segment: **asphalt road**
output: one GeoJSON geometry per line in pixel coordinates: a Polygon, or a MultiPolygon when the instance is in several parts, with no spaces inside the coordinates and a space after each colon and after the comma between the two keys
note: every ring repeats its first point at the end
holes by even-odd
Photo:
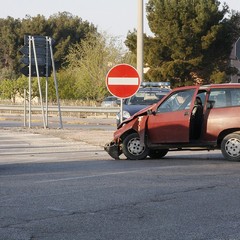
{"type": "Polygon", "coordinates": [[[239,163],[233,163],[225,161],[219,152],[184,152],[169,153],[163,160],[146,160],[142,161],[112,160],[99,145],[49,135],[41,134],[13,128],[1,129],[0,142],[0,239],[7,240],[58,240],[62,239],[91,240],[174,240],[201,240],[240,240],[240,192],[239,163]]]}

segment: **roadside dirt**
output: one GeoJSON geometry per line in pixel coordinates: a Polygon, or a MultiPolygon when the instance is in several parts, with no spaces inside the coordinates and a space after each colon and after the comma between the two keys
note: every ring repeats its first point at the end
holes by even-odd
{"type": "MultiPolygon", "coordinates": [[[[41,120],[42,120],[41,116],[36,116],[36,114],[33,118],[34,125],[39,124],[39,127],[30,127],[32,128],[26,127],[3,127],[3,129],[20,132],[26,132],[53,136],[58,137],[62,139],[66,139],[68,141],[80,141],[85,142],[92,145],[99,146],[103,147],[104,145],[112,140],[115,127],[115,118],[101,118],[97,117],[93,118],[87,118],[65,117],[63,119],[63,129],[58,128],[59,126],[59,120],[57,117],[53,117],[49,118],[49,123],[50,127],[45,129],[41,127],[42,123],[41,120]],[[102,126],[107,126],[111,126],[111,130],[103,129],[102,126]],[[87,125],[92,126],[88,128],[87,125]],[[75,125],[78,127],[73,127],[75,125]]],[[[0,121],[12,122],[14,121],[19,122],[19,126],[22,124],[21,122],[23,118],[21,115],[17,116],[2,115],[0,121]]]]}
{"type": "MultiPolygon", "coordinates": [[[[103,147],[104,145],[112,140],[113,136],[113,131],[104,130],[96,129],[92,130],[66,129],[54,129],[34,128],[14,128],[14,131],[22,132],[26,132],[38,134],[48,135],[56,137],[67,140],[68,141],[81,141],[95,146],[99,146],[103,147]]],[[[13,130],[13,128],[6,128],[4,129],[9,129],[13,130]]]]}

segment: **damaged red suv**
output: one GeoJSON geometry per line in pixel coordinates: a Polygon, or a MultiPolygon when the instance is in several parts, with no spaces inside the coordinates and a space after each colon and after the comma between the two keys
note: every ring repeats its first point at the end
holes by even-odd
{"type": "Polygon", "coordinates": [[[208,150],[221,149],[223,155],[227,160],[234,161],[240,161],[240,84],[213,84],[215,85],[196,86],[192,86],[177,88],[173,90],[157,103],[136,113],[136,114],[122,122],[118,127],[114,134],[114,139],[109,143],[105,145],[105,149],[113,159],[118,159],[122,153],[129,159],[133,160],[149,158],[163,158],[169,151],[192,150],[208,150]]]}

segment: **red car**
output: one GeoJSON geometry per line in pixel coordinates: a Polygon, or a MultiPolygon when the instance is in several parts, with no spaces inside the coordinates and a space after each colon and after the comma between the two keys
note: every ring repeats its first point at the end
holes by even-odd
{"type": "Polygon", "coordinates": [[[140,111],[120,124],[114,134],[114,138],[112,142],[105,145],[105,149],[111,157],[118,159],[122,153],[130,160],[144,159],[148,156],[151,158],[163,158],[169,151],[192,150],[208,150],[221,149],[223,155],[227,160],[234,161],[240,161],[240,84],[213,84],[215,85],[181,87],[173,90],[157,103],[140,111]]]}

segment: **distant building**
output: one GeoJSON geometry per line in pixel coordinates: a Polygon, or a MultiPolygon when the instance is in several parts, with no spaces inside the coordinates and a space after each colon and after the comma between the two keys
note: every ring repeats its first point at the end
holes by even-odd
{"type": "Polygon", "coordinates": [[[231,66],[237,68],[238,70],[238,74],[234,75],[231,75],[231,82],[234,83],[240,83],[240,59],[237,59],[236,48],[236,44],[234,44],[230,57],[231,61],[231,66]]]}

